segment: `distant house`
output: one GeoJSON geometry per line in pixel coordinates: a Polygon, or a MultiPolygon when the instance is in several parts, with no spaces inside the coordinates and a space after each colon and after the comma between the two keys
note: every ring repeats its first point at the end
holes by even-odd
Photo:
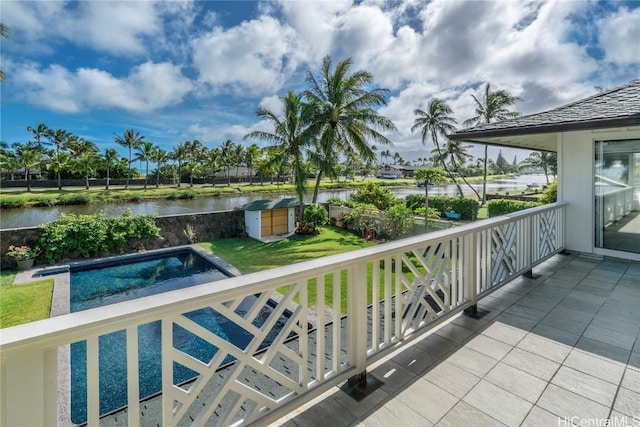
{"type": "Polygon", "coordinates": [[[555,109],[499,122],[456,131],[448,137],[455,140],[554,152],[558,153],[558,201],[567,202],[565,226],[566,248],[577,252],[636,260],[640,260],[640,80],[635,80],[625,85],[555,109]]]}
{"type": "Polygon", "coordinates": [[[246,231],[248,236],[258,240],[262,240],[266,237],[276,235],[281,235],[294,232],[295,228],[295,208],[300,205],[296,198],[285,198],[280,200],[274,200],[262,199],[251,202],[240,207],[245,213],[245,223],[246,231]]]}
{"type": "Polygon", "coordinates": [[[418,167],[413,166],[395,165],[383,165],[380,169],[378,176],[380,178],[391,179],[408,178],[412,177],[415,171],[418,167]]]}

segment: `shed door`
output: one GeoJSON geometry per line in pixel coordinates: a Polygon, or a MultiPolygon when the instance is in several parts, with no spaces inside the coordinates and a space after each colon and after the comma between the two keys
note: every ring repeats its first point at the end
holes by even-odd
{"type": "Polygon", "coordinates": [[[288,209],[277,209],[279,210],[261,211],[261,236],[267,236],[287,233],[288,229],[288,209]]]}
{"type": "Polygon", "coordinates": [[[287,233],[288,229],[288,209],[280,209],[272,211],[272,234],[283,234],[287,233]]]}

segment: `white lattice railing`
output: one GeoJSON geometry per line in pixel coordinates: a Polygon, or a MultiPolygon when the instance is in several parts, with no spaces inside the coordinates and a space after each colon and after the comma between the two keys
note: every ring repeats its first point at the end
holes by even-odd
{"type": "Polygon", "coordinates": [[[69,343],[86,342],[87,413],[88,425],[100,424],[100,386],[99,361],[103,337],[117,331],[125,334],[127,411],[118,413],[111,420],[128,418],[128,425],[229,425],[264,424],[366,369],[367,365],[430,329],[435,324],[475,304],[478,298],[526,271],[564,248],[564,204],[554,204],[501,217],[388,243],[357,251],[195,287],[67,315],[2,330],[1,354],[2,426],[67,424],[69,420],[69,375],[63,373],[68,362],[69,343]],[[140,403],[138,353],[145,350],[139,343],[139,331],[156,321],[161,331],[162,394],[140,403]],[[233,344],[222,334],[197,322],[193,314],[213,311],[245,330],[249,338],[241,344],[233,344]],[[213,357],[203,360],[180,346],[184,335],[196,336],[218,349],[213,357]],[[174,368],[193,370],[193,379],[181,384],[174,383],[174,368]],[[268,335],[272,343],[267,349],[259,350],[268,335]]]}

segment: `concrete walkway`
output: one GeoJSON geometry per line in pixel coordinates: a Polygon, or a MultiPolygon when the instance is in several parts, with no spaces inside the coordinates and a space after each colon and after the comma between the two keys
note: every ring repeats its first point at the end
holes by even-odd
{"type": "Polygon", "coordinates": [[[374,365],[369,371],[371,379],[382,381],[383,385],[358,402],[337,388],[333,389],[273,424],[292,427],[329,426],[541,426],[606,425],[604,419],[613,418],[621,426],[640,425],[640,263],[557,255],[533,271],[541,276],[535,280],[520,278],[481,300],[479,307],[490,312],[480,320],[459,316],[423,338],[374,365]]]}

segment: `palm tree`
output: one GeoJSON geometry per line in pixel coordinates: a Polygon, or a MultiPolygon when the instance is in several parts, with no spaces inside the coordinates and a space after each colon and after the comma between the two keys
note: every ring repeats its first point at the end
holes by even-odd
{"type": "Polygon", "coordinates": [[[181,187],[182,167],[184,162],[188,161],[189,155],[189,147],[190,141],[186,141],[177,145],[171,153],[170,157],[177,162],[178,183],[177,187],[181,187]]]}
{"type": "Polygon", "coordinates": [[[61,177],[61,173],[68,162],[69,158],[61,153],[61,150],[67,145],[73,142],[76,137],[72,134],[62,129],[56,130],[49,130],[44,134],[55,146],[55,155],[51,156],[54,160],[53,168],[56,172],[58,185],[58,190],[62,190],[61,177]]]}
{"type": "Polygon", "coordinates": [[[16,149],[17,158],[19,166],[24,169],[27,186],[27,191],[30,192],[31,191],[30,170],[35,167],[39,165],[40,161],[39,155],[37,151],[33,149],[30,149],[23,147],[16,149]]]}
{"type": "Polygon", "coordinates": [[[135,148],[136,152],[136,156],[134,160],[143,161],[146,163],[144,189],[148,188],[147,187],[148,181],[149,165],[149,161],[153,159],[154,153],[154,146],[152,142],[146,141],[141,141],[135,148]]]}
{"type": "Polygon", "coordinates": [[[450,163],[454,170],[458,171],[459,176],[463,181],[474,193],[480,202],[481,197],[475,189],[466,179],[464,175],[460,172],[468,161],[473,159],[473,156],[468,153],[467,149],[472,147],[463,145],[461,141],[456,141],[448,140],[448,142],[444,144],[442,152],[438,152],[437,150],[432,150],[432,156],[440,161],[450,163]]]}
{"type": "Polygon", "coordinates": [[[157,145],[153,147],[151,160],[156,161],[156,182],[155,184],[156,188],[159,188],[160,173],[162,166],[168,159],[168,153],[157,145]]]}
{"type": "Polygon", "coordinates": [[[440,162],[448,175],[457,187],[460,197],[463,197],[463,192],[455,177],[446,164],[442,159],[442,151],[438,141],[438,135],[445,136],[455,130],[456,119],[452,115],[452,110],[444,101],[434,97],[429,103],[427,112],[420,109],[414,110],[414,115],[418,116],[415,120],[410,132],[420,129],[423,144],[424,146],[430,133],[439,155],[440,162]]]}
{"type": "MultiPolygon", "coordinates": [[[[0,23],[0,38],[10,38],[10,31],[9,27],[2,23],[0,23]]],[[[6,74],[0,68],[0,82],[4,82],[6,79],[6,74]]]]}
{"type": "Polygon", "coordinates": [[[258,116],[270,122],[274,128],[273,133],[261,131],[253,131],[246,135],[244,139],[256,139],[272,143],[274,148],[281,155],[272,157],[272,163],[282,165],[291,160],[294,182],[300,205],[300,222],[303,222],[304,200],[306,189],[305,155],[314,154],[309,150],[314,146],[312,136],[310,132],[309,122],[311,111],[308,104],[303,103],[299,94],[289,91],[282,99],[282,117],[270,111],[262,108],[257,111],[258,116]]]}
{"type": "Polygon", "coordinates": [[[221,149],[221,162],[225,172],[228,181],[226,185],[230,185],[230,178],[229,169],[233,161],[234,143],[229,139],[222,144],[221,149]]]}
{"type": "Polygon", "coordinates": [[[245,162],[248,169],[248,173],[250,181],[250,185],[253,185],[253,169],[255,164],[259,159],[262,153],[261,149],[255,144],[252,144],[246,148],[245,153],[245,162]]]}
{"type": "Polygon", "coordinates": [[[201,163],[205,158],[205,151],[206,149],[198,139],[191,141],[186,141],[185,143],[187,147],[189,161],[186,166],[189,174],[189,179],[190,187],[193,187],[193,179],[195,174],[199,174],[201,171],[201,163]]]}
{"type": "Polygon", "coordinates": [[[78,139],[75,143],[73,154],[74,163],[83,174],[85,179],[85,188],[90,189],[90,183],[89,176],[96,168],[98,161],[98,150],[93,142],[83,139],[78,139]]]}
{"type": "Polygon", "coordinates": [[[128,168],[125,189],[128,189],[131,172],[132,154],[132,150],[139,145],[144,141],[144,136],[139,135],[139,132],[135,132],[134,129],[128,129],[124,131],[123,136],[116,135],[115,142],[120,145],[128,148],[128,168]]]}
{"type": "Polygon", "coordinates": [[[518,164],[520,168],[537,168],[542,169],[545,175],[547,186],[550,182],[548,176],[550,171],[554,166],[554,153],[540,151],[530,153],[528,157],[518,164]]]}
{"type": "Polygon", "coordinates": [[[106,184],[105,189],[109,191],[110,179],[110,172],[111,168],[115,165],[118,159],[118,152],[114,149],[106,149],[104,155],[103,159],[104,165],[106,169],[106,184]]]}
{"type": "MultiPolygon", "coordinates": [[[[484,96],[481,102],[474,94],[472,96],[476,105],[475,111],[476,115],[464,121],[464,126],[485,125],[496,120],[503,120],[515,117],[520,113],[510,111],[509,107],[513,105],[521,99],[514,96],[505,90],[490,91],[490,83],[486,83],[484,91],[484,96]]],[[[488,145],[485,144],[484,151],[483,180],[482,203],[483,207],[486,203],[487,162],[488,158],[488,145]]]]}
{"type": "Polygon", "coordinates": [[[379,131],[397,131],[396,127],[390,119],[379,114],[374,108],[386,104],[387,89],[379,88],[368,89],[373,83],[373,75],[365,70],[358,70],[351,74],[352,59],[348,58],[339,62],[332,71],[332,57],[324,56],[318,79],[309,71],[306,79],[311,88],[304,91],[304,97],[313,108],[313,116],[311,120],[312,133],[317,136],[320,150],[317,154],[319,160],[324,159],[324,167],[320,167],[313,200],[315,204],[322,173],[326,173],[335,162],[329,161],[339,153],[349,157],[355,154],[365,161],[375,158],[375,153],[369,142],[375,142],[382,145],[392,145],[391,141],[379,131]]]}

